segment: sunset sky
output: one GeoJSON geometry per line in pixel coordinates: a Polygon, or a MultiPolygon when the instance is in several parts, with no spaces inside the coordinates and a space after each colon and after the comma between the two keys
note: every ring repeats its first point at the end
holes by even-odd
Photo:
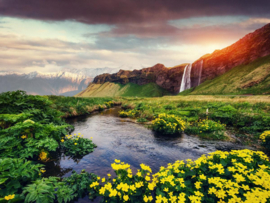
{"type": "Polygon", "coordinates": [[[106,67],[128,69],[138,69],[152,66],[157,63],[161,63],[168,67],[194,61],[203,55],[228,46],[254,30],[261,27],[270,22],[270,0],[264,0],[150,0],[0,0],[0,71],[14,71],[27,73],[32,71],[49,72],[59,71],[65,68],[99,68],[106,67]]]}

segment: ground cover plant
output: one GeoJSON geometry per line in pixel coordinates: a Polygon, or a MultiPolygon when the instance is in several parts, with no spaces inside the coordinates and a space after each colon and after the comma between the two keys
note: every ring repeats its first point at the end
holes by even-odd
{"type": "Polygon", "coordinates": [[[91,139],[85,139],[82,137],[84,136],[79,133],[77,136],[77,134],[71,135],[66,135],[66,137],[63,137],[61,140],[65,155],[75,156],[83,156],[90,153],[91,152],[93,152],[95,147],[97,147],[92,141],[91,139]]]}
{"type": "Polygon", "coordinates": [[[153,130],[155,131],[166,135],[171,134],[176,134],[184,131],[186,123],[180,118],[176,116],[163,113],[164,114],[159,114],[157,118],[152,122],[153,126],[153,130]]]}
{"type": "Polygon", "coordinates": [[[98,181],[92,183],[89,187],[95,191],[97,196],[104,196],[102,202],[155,202],[159,203],[166,202],[185,202],[189,203],[206,202],[258,202],[270,202],[270,164],[266,155],[262,152],[258,152],[250,150],[234,150],[230,152],[218,151],[211,153],[207,156],[204,155],[195,161],[190,160],[182,161],[178,161],[165,167],[161,167],[159,172],[151,175],[152,171],[148,165],[141,164],[141,168],[135,173],[131,170],[130,165],[117,160],[111,165],[117,175],[112,179],[110,174],[105,178],[97,177],[98,181]]]}
{"type": "Polygon", "coordinates": [[[232,96],[184,96],[170,97],[166,96],[161,98],[122,98],[123,105],[126,110],[122,111],[120,114],[129,116],[131,111],[136,111],[136,119],[143,118],[150,120],[154,120],[160,114],[174,115],[184,120],[187,124],[185,130],[186,133],[200,136],[201,137],[209,139],[227,139],[225,131],[229,131],[236,135],[245,135],[240,137],[246,144],[259,144],[260,142],[259,136],[263,132],[270,129],[270,99],[266,96],[250,97],[232,96]]]}
{"type": "MultiPolygon", "coordinates": [[[[117,177],[113,178],[109,173],[107,177],[99,177],[92,173],[88,173],[83,170],[79,173],[73,172],[71,176],[66,178],[44,177],[46,171],[42,163],[51,161],[51,153],[59,150],[71,156],[82,156],[92,151],[95,145],[91,140],[86,139],[80,134],[71,136],[69,130],[73,128],[60,118],[65,114],[59,110],[49,97],[26,95],[23,91],[0,93],[0,202],[69,202],[88,194],[91,199],[99,196],[103,197],[102,202],[251,202],[270,202],[270,164],[267,157],[263,153],[249,150],[243,150],[228,152],[214,152],[208,156],[204,156],[194,161],[189,160],[177,162],[166,167],[161,167],[159,173],[153,174],[151,168],[141,163],[141,168],[136,172],[131,170],[130,165],[117,160],[112,165],[117,177]]],[[[255,102],[251,105],[250,103],[236,104],[224,101],[220,103],[216,102],[207,102],[201,101],[197,103],[161,101],[157,99],[152,103],[144,99],[138,98],[124,98],[125,106],[131,117],[147,120],[153,120],[160,118],[166,120],[166,125],[159,129],[168,129],[162,133],[187,130],[190,126],[197,127],[202,131],[206,132],[210,126],[217,131],[222,131],[225,125],[234,127],[241,126],[243,131],[253,129],[261,136],[261,140],[266,143],[268,139],[267,113],[269,112],[268,104],[255,102]],[[256,124],[247,125],[248,119],[244,120],[244,124],[233,125],[228,119],[240,112],[243,118],[266,116],[266,121],[257,120],[256,124]],[[213,109],[217,110],[220,114],[214,115],[213,109]],[[246,109],[247,117],[241,110],[246,109]],[[263,130],[257,128],[264,125],[263,130]]],[[[97,98],[94,106],[98,109],[100,105],[105,108],[110,108],[116,103],[111,100],[97,98]]],[[[68,102],[68,99],[61,98],[61,102],[68,102]]]]}
{"type": "MultiPolygon", "coordinates": [[[[46,171],[41,163],[50,161],[50,154],[57,151],[63,151],[70,156],[81,157],[93,151],[96,146],[92,141],[79,135],[75,137],[69,136],[69,132],[73,129],[73,126],[69,125],[61,118],[64,114],[60,111],[56,110],[56,106],[47,96],[38,96],[28,95],[22,91],[0,93],[0,201],[5,201],[14,202],[18,201],[33,202],[54,202],[55,197],[60,202],[66,202],[70,201],[76,197],[81,197],[83,189],[73,190],[74,185],[85,184],[85,176],[87,176],[87,184],[94,180],[94,176],[84,172],[76,176],[78,180],[81,179],[81,182],[70,184],[69,178],[63,180],[54,177],[44,178],[43,175],[46,171]]],[[[107,99],[97,99],[93,105],[100,104],[110,107],[115,104],[107,99]]],[[[87,186],[79,186],[87,190],[87,186]]],[[[67,98],[65,101],[75,100],[67,98]]],[[[63,101],[58,99],[58,104],[63,101]]]]}
{"type": "Polygon", "coordinates": [[[269,152],[270,150],[270,131],[267,131],[263,132],[260,136],[260,138],[262,142],[262,146],[265,147],[269,152]]]}

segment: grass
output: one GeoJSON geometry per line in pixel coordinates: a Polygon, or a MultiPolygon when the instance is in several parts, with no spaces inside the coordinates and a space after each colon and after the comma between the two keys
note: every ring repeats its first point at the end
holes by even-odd
{"type": "Polygon", "coordinates": [[[88,114],[94,111],[108,107],[111,107],[111,103],[112,101],[113,105],[117,103],[110,97],[102,98],[86,98],[72,97],[56,96],[50,95],[52,96],[44,96],[42,97],[47,97],[49,100],[53,102],[52,108],[53,108],[60,111],[64,113],[64,117],[68,117],[81,115],[88,114]]]}
{"type": "Polygon", "coordinates": [[[211,80],[206,81],[197,87],[186,92],[180,93],[183,95],[189,94],[194,95],[200,95],[229,94],[253,94],[257,95],[262,94],[270,94],[270,56],[266,56],[256,60],[250,64],[237,66],[222,75],[211,80]]]}
{"type": "Polygon", "coordinates": [[[167,95],[171,94],[154,83],[149,83],[145,85],[138,85],[133,83],[129,83],[125,85],[120,84],[116,83],[111,83],[107,82],[103,84],[90,84],[89,87],[80,93],[75,96],[80,97],[106,97],[127,96],[148,97],[158,97],[166,95],[167,95]]]}
{"type": "MultiPolygon", "coordinates": [[[[207,119],[226,125],[226,130],[231,133],[227,134],[242,134],[241,139],[242,137],[243,142],[253,144],[258,144],[258,136],[264,131],[270,129],[270,96],[211,96],[191,95],[189,96],[167,96],[159,98],[122,98],[123,107],[133,109],[138,117],[139,118],[144,118],[150,120],[155,119],[158,115],[163,113],[178,116],[185,120],[188,124],[187,129],[184,131],[188,134],[199,135],[200,137],[204,137],[202,132],[198,128],[200,120],[207,119]],[[209,113],[206,113],[207,109],[209,113]]],[[[212,137],[214,139],[224,138],[224,136],[220,136],[215,132],[212,137]]],[[[214,128],[212,131],[216,131],[214,128]]]]}

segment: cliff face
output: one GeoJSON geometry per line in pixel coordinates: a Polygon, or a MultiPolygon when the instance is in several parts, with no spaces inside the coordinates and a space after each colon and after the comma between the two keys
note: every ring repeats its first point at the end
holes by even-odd
{"type": "Polygon", "coordinates": [[[202,57],[193,63],[193,67],[191,73],[192,87],[197,86],[198,74],[199,70],[198,69],[199,65],[203,60],[203,64],[201,76],[201,82],[212,79],[218,76],[223,74],[233,68],[239,65],[244,65],[248,64],[257,59],[265,56],[270,55],[270,24],[268,24],[263,27],[247,35],[232,45],[221,50],[217,50],[211,54],[206,56],[202,57]]]}
{"type": "MultiPolygon", "coordinates": [[[[195,87],[206,80],[210,80],[222,74],[239,65],[243,65],[248,64],[257,59],[265,56],[270,55],[270,24],[268,24],[263,27],[247,35],[232,45],[221,50],[217,50],[210,54],[205,55],[194,62],[192,66],[190,78],[191,80],[191,87],[195,87]]],[[[101,84],[108,82],[112,82],[126,84],[130,82],[141,85],[153,82],[170,92],[175,93],[179,93],[182,78],[186,64],[183,64],[173,68],[167,68],[161,64],[156,64],[155,66],[138,70],[129,71],[121,70],[117,73],[113,74],[103,74],[95,77],[92,83],[101,84]]]]}
{"type": "Polygon", "coordinates": [[[133,83],[140,85],[144,85],[150,83],[155,83],[164,89],[170,92],[174,93],[179,92],[179,88],[180,86],[185,64],[172,68],[167,68],[162,64],[157,64],[154,66],[149,68],[145,68],[140,70],[136,70],[130,71],[121,70],[117,73],[113,74],[103,74],[95,77],[93,81],[93,83],[98,84],[102,84],[106,82],[111,82],[118,83],[122,84],[133,83]]]}

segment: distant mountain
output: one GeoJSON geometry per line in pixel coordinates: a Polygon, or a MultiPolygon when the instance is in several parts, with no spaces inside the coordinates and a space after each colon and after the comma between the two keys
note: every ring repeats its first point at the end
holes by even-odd
{"type": "MultiPolygon", "coordinates": [[[[248,34],[233,44],[223,49],[214,51],[212,54],[206,54],[191,64],[183,64],[170,68],[165,67],[163,64],[156,64],[155,66],[138,70],[121,70],[116,73],[110,74],[102,74],[95,77],[92,84],[118,83],[124,85],[131,83],[141,85],[145,85],[149,83],[155,83],[160,87],[172,93],[176,94],[180,91],[190,89],[189,94],[191,92],[204,94],[225,94],[236,93],[241,94],[246,92],[256,94],[270,94],[270,71],[269,67],[270,61],[270,24],[268,24],[263,27],[253,32],[248,34]],[[218,77],[222,79],[222,81],[218,81],[218,77]],[[212,88],[210,92],[206,90],[212,88]],[[226,73],[226,76],[220,77],[226,73]],[[196,91],[197,88],[201,91],[196,91]],[[202,86],[205,88],[200,88],[202,86]]],[[[87,89],[95,87],[90,84],[87,89]]]]}
{"type": "MultiPolygon", "coordinates": [[[[61,70],[63,71],[73,73],[86,76],[94,78],[96,76],[101,74],[106,73],[110,74],[118,72],[121,69],[119,68],[111,68],[106,67],[102,68],[85,68],[81,69],[71,68],[65,68],[61,70]]],[[[132,69],[132,67],[127,67],[129,68],[125,68],[128,69],[132,69]]]]}
{"type": "Polygon", "coordinates": [[[0,72],[0,92],[12,91],[19,90],[25,90],[28,94],[41,95],[59,95],[64,94],[69,96],[73,96],[87,87],[93,78],[83,75],[67,72],[45,73],[41,73],[36,71],[28,74],[25,74],[13,72],[0,72]]]}

